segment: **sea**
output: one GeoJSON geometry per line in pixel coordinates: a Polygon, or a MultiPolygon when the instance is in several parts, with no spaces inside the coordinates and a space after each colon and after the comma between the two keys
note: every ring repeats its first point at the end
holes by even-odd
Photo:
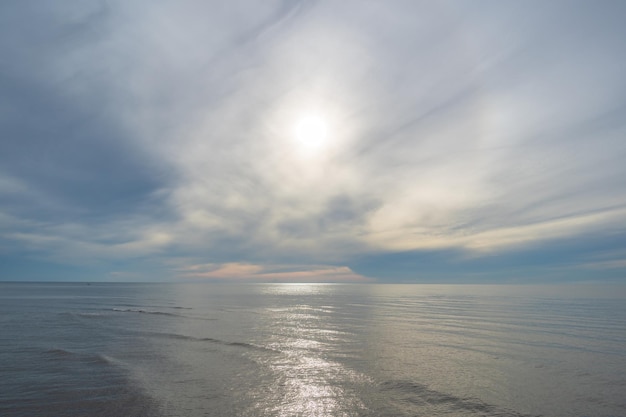
{"type": "Polygon", "coordinates": [[[564,285],[547,286],[513,285],[294,284],[118,283],[0,283],[0,416],[112,416],[220,416],[306,416],[485,416],[626,417],[626,292],[624,286],[564,285]]]}

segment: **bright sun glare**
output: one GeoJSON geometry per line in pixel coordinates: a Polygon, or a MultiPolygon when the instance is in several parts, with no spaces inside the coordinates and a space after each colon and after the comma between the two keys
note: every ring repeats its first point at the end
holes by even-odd
{"type": "Polygon", "coordinates": [[[313,150],[322,146],[325,142],[328,136],[328,125],[325,119],[318,115],[311,114],[302,116],[296,123],[295,128],[295,137],[301,146],[309,150],[313,150]]]}

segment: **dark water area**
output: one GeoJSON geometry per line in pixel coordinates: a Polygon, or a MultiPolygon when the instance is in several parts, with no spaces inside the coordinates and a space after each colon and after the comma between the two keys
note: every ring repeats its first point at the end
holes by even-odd
{"type": "Polygon", "coordinates": [[[626,293],[623,286],[604,287],[579,285],[546,287],[514,286],[467,286],[355,284],[80,284],[0,283],[0,416],[442,416],[571,416],[626,417],[626,293]]]}

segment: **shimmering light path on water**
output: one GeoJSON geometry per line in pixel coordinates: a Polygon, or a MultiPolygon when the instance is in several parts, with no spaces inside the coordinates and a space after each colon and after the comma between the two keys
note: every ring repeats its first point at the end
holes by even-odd
{"type": "Polygon", "coordinates": [[[156,284],[0,284],[0,416],[326,416],[626,416],[626,299],[624,287],[557,286],[551,287],[480,286],[265,284],[250,285],[156,284]]]}

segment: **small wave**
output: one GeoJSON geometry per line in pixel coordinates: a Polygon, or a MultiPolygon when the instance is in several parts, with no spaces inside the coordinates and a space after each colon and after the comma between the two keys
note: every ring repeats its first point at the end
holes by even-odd
{"type": "Polygon", "coordinates": [[[101,317],[105,315],[101,313],[91,312],[82,312],[78,313],[73,313],[77,316],[90,318],[101,317]]]}
{"type": "Polygon", "coordinates": [[[87,362],[105,364],[110,365],[108,364],[112,364],[112,362],[109,358],[104,355],[98,354],[94,355],[89,355],[84,357],[83,359],[87,362]]]}
{"type": "Polygon", "coordinates": [[[116,306],[115,308],[132,310],[147,309],[165,309],[188,310],[194,309],[190,307],[186,307],[174,304],[160,303],[144,303],[140,301],[136,303],[128,302],[127,303],[116,301],[111,304],[116,306]]]}
{"type": "Polygon", "coordinates": [[[54,348],[43,351],[44,355],[52,356],[56,360],[64,359],[67,360],[73,360],[88,363],[107,364],[111,364],[111,360],[104,355],[98,354],[91,354],[75,352],[68,350],[60,348],[54,348]]]}
{"type": "Polygon", "coordinates": [[[58,348],[52,348],[54,349],[49,349],[44,352],[45,354],[62,357],[69,356],[73,355],[74,353],[64,349],[58,348]]]}
{"type": "Polygon", "coordinates": [[[244,348],[258,350],[277,353],[280,353],[280,351],[274,349],[261,346],[254,344],[243,342],[226,342],[227,345],[232,346],[242,347],[244,348]]]}
{"type": "Polygon", "coordinates": [[[157,311],[141,309],[136,309],[130,308],[128,309],[114,308],[111,310],[118,312],[138,313],[159,315],[170,316],[181,317],[181,315],[173,313],[157,311]]]}
{"type": "MultiPolygon", "coordinates": [[[[152,315],[158,315],[165,316],[176,317],[194,320],[213,321],[218,320],[217,318],[188,315],[172,312],[145,309],[143,308],[121,308],[117,307],[110,310],[120,313],[132,313],[152,315]]],[[[192,308],[182,307],[161,307],[164,308],[175,308],[179,310],[192,310],[192,308]]]]}
{"type": "Polygon", "coordinates": [[[393,391],[399,394],[402,401],[421,407],[426,406],[438,406],[447,408],[451,411],[460,411],[467,415],[471,415],[475,414],[485,416],[512,417],[539,417],[519,413],[512,410],[504,409],[494,405],[486,403],[477,398],[463,398],[430,389],[425,385],[409,381],[388,381],[381,384],[381,389],[387,391],[393,391]]]}
{"type": "Polygon", "coordinates": [[[199,342],[205,342],[227,346],[239,347],[248,349],[259,350],[269,352],[280,353],[280,351],[270,348],[250,343],[244,342],[231,342],[219,339],[208,337],[197,337],[172,333],[148,333],[153,336],[181,340],[185,340],[199,342]]]}

